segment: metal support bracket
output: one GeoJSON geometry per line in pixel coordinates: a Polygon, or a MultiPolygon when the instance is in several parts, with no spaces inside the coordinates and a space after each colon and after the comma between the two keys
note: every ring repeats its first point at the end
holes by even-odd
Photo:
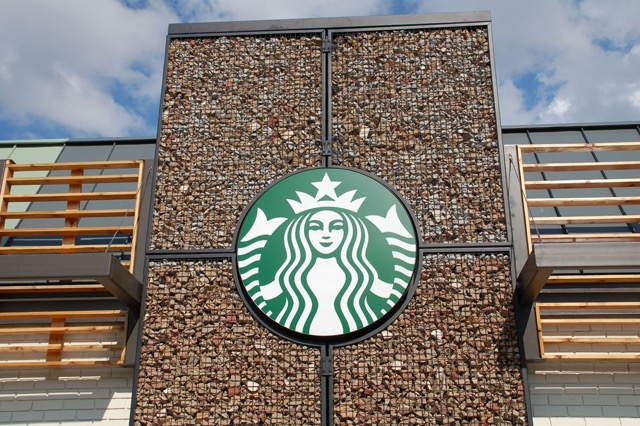
{"type": "Polygon", "coordinates": [[[333,358],[332,354],[330,355],[326,355],[325,353],[321,353],[321,363],[320,372],[321,376],[333,376],[333,358]]]}
{"type": "Polygon", "coordinates": [[[325,156],[330,156],[331,154],[331,142],[328,140],[323,140],[322,143],[322,155],[325,156]]]}
{"type": "Polygon", "coordinates": [[[324,345],[320,347],[320,368],[321,390],[321,426],[334,426],[333,418],[334,414],[333,407],[334,403],[333,398],[333,372],[334,374],[333,365],[333,349],[331,345],[324,345]]]}
{"type": "Polygon", "coordinates": [[[330,36],[324,36],[322,40],[321,51],[323,53],[330,53],[333,49],[333,45],[330,36]]]}

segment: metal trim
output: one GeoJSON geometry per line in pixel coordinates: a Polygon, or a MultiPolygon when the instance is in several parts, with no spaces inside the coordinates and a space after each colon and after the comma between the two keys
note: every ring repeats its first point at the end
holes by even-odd
{"type": "Polygon", "coordinates": [[[424,244],[420,246],[420,250],[425,254],[438,254],[461,253],[510,253],[511,247],[510,243],[489,243],[485,244],[481,243],[442,243],[434,244],[428,243],[430,244],[424,244]]]}
{"type": "Polygon", "coordinates": [[[510,206],[510,200],[508,197],[509,191],[507,179],[507,166],[505,159],[504,145],[502,139],[502,133],[500,129],[500,121],[501,123],[498,91],[497,74],[493,46],[493,35],[491,22],[487,26],[488,48],[489,52],[490,68],[495,111],[494,113],[496,137],[498,146],[498,160],[501,173],[501,178],[503,202],[504,221],[506,234],[506,241],[512,243],[513,241],[510,206]]]}
{"type": "Polygon", "coordinates": [[[528,130],[535,131],[551,131],[555,132],[562,131],[578,131],[582,129],[589,131],[590,130],[631,130],[638,130],[639,122],[627,121],[629,122],[619,122],[615,123],[607,122],[581,123],[553,124],[512,125],[501,126],[502,132],[507,134],[522,133],[528,130]]]}
{"type": "Polygon", "coordinates": [[[155,201],[157,190],[157,176],[159,160],[160,147],[162,132],[162,121],[167,83],[167,73],[169,61],[169,56],[170,40],[167,35],[165,46],[165,54],[162,81],[161,96],[158,113],[158,120],[156,134],[156,141],[153,162],[153,168],[150,189],[150,206],[146,220],[148,225],[147,227],[144,245],[140,244],[144,249],[145,253],[150,252],[151,238],[151,230],[153,222],[153,213],[155,209],[155,201]]]}
{"type": "Polygon", "coordinates": [[[193,33],[174,35],[169,35],[171,40],[202,38],[227,37],[244,37],[289,36],[298,36],[322,34],[323,29],[312,29],[306,30],[281,30],[249,31],[235,31],[215,32],[193,33]]]}
{"type": "MultiPolygon", "coordinates": [[[[529,384],[527,364],[527,348],[532,344],[536,346],[532,349],[528,349],[534,353],[539,353],[537,337],[537,333],[534,333],[533,338],[525,338],[525,334],[527,330],[528,314],[532,311],[531,306],[526,307],[521,304],[519,300],[520,294],[514,290],[512,298],[512,304],[516,325],[518,345],[520,352],[520,368],[522,376],[523,391],[525,402],[525,410],[527,414],[528,424],[533,424],[533,406],[529,389],[529,384]]],[[[512,289],[517,289],[517,283],[514,273],[511,277],[512,289]]],[[[510,263],[512,271],[515,266],[514,256],[510,255],[510,263]]]]}
{"type": "Polygon", "coordinates": [[[271,33],[286,31],[304,31],[347,28],[351,30],[360,30],[367,27],[412,26],[426,25],[441,26],[468,25],[486,23],[492,18],[489,12],[466,12],[462,13],[449,13],[427,14],[399,15],[352,17],[266,20],[230,22],[193,23],[183,24],[170,24],[168,28],[169,37],[186,36],[200,36],[204,34],[210,34],[239,32],[254,33],[267,32],[271,33]]]}
{"type": "Polygon", "coordinates": [[[147,258],[150,260],[163,260],[182,259],[187,260],[210,259],[218,259],[231,258],[235,257],[235,253],[233,249],[191,249],[189,250],[161,250],[151,251],[147,253],[147,258]]]}
{"type": "MultiPolygon", "coordinates": [[[[381,178],[366,171],[359,169],[334,166],[333,169],[347,170],[361,174],[374,180],[392,192],[405,209],[410,218],[412,226],[417,237],[417,260],[413,275],[403,295],[388,313],[376,321],[360,330],[341,336],[335,340],[300,334],[281,326],[263,313],[248,296],[241,282],[237,265],[234,260],[233,271],[236,289],[244,305],[256,320],[276,335],[294,343],[309,346],[316,346],[331,345],[335,347],[348,346],[367,339],[385,329],[403,312],[415,293],[420,277],[423,261],[421,254],[422,238],[415,216],[407,200],[394,188],[381,178]]],[[[270,189],[284,180],[296,174],[316,169],[322,169],[327,167],[319,167],[317,168],[305,168],[286,175],[274,181],[257,194],[247,205],[238,220],[233,239],[234,254],[238,243],[238,238],[241,225],[245,220],[248,213],[256,202],[270,189]]]]}
{"type": "MultiPolygon", "coordinates": [[[[321,74],[322,72],[321,91],[322,100],[321,107],[321,124],[322,146],[322,165],[325,167],[331,167],[333,160],[332,119],[332,107],[333,103],[332,96],[332,58],[333,48],[321,53],[321,74]]],[[[333,38],[331,33],[327,31],[323,31],[322,37],[323,43],[328,43],[333,46],[333,38]]]]}
{"type": "Polygon", "coordinates": [[[429,30],[434,30],[446,28],[465,28],[487,26],[489,22],[487,21],[477,21],[479,22],[461,23],[451,23],[443,25],[426,23],[421,24],[409,25],[374,26],[358,28],[345,28],[331,29],[332,34],[341,34],[358,33],[380,31],[406,31],[429,30]]]}
{"type": "MultiPolygon", "coordinates": [[[[144,330],[143,323],[144,314],[146,311],[147,287],[147,280],[149,268],[149,259],[145,255],[144,260],[144,270],[145,270],[141,300],[140,316],[138,319],[138,326],[133,330],[135,333],[135,340],[133,340],[134,333],[132,333],[132,340],[127,341],[127,351],[130,350],[129,344],[135,344],[134,357],[135,357],[133,366],[134,370],[134,377],[131,398],[131,406],[129,420],[129,425],[133,426],[135,423],[137,399],[141,364],[141,357],[142,339],[144,330]]],[[[125,360],[126,362],[128,359],[128,353],[125,360]]]]}

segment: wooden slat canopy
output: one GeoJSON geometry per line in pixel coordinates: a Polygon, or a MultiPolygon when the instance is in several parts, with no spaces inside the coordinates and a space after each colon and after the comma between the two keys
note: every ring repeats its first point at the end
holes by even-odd
{"type": "Polygon", "coordinates": [[[535,303],[535,316],[540,356],[544,360],[567,361],[598,361],[602,360],[619,361],[640,361],[640,302],[575,302],[573,303],[535,303]]]}
{"type": "Polygon", "coordinates": [[[137,236],[137,227],[140,210],[144,168],[142,161],[117,161],[73,163],[20,164],[6,161],[0,195],[0,236],[12,239],[30,237],[47,237],[46,243],[11,244],[0,248],[0,254],[76,253],[89,252],[121,252],[124,259],[130,258],[127,264],[130,271],[134,271],[137,236]],[[112,226],[94,226],[87,219],[111,218],[112,226]],[[113,208],[104,208],[104,203],[96,210],[89,202],[118,201],[113,208]],[[38,185],[39,190],[34,193],[25,193],[21,189],[28,185],[38,185]],[[57,221],[57,225],[44,227],[39,223],[43,219],[48,219],[49,223],[57,221]],[[8,219],[16,219],[20,221],[17,226],[6,226],[8,219]],[[33,176],[34,172],[50,172],[45,176],[33,176]],[[51,237],[58,238],[59,244],[52,245],[51,237]],[[28,203],[28,209],[17,203],[28,203]],[[60,203],[66,205],[65,209],[60,209],[60,203]],[[67,191],[61,191],[59,187],[66,187],[67,191]],[[47,187],[56,188],[51,193],[47,187]],[[121,208],[124,202],[129,208],[121,208]],[[128,240],[124,245],[122,239],[128,240]]]}
{"type": "Polygon", "coordinates": [[[38,366],[97,366],[132,365],[133,355],[126,356],[126,347],[135,347],[143,284],[135,277],[142,203],[145,182],[144,161],[118,161],[75,163],[15,164],[8,160],[4,165],[0,190],[0,237],[3,243],[0,247],[0,368],[18,368],[38,366]]]}
{"type": "Polygon", "coordinates": [[[38,311],[4,312],[0,313],[0,367],[8,368],[69,366],[123,365],[125,357],[128,310],[100,310],[74,311],[38,311]],[[15,343],[11,339],[18,335],[21,339],[15,343]]]}
{"type": "MultiPolygon", "coordinates": [[[[620,143],[520,145],[516,148],[522,197],[527,245],[531,257],[534,244],[623,243],[640,242],[640,215],[637,210],[640,200],[640,161],[630,159],[640,157],[640,142],[624,142],[620,143]],[[597,161],[597,152],[618,153],[625,161],[597,161]],[[570,153],[585,153],[594,155],[580,158],[583,162],[561,162],[570,153]],[[575,177],[575,172],[590,172],[593,178],[575,177]],[[624,171],[623,175],[613,175],[611,171],[624,171]],[[592,158],[592,162],[583,159],[592,158]]],[[[609,273],[590,273],[587,278],[555,276],[554,271],[542,285],[573,282],[588,283],[592,279],[599,283],[620,282],[620,275],[624,275],[624,282],[640,282],[640,265],[628,265],[629,271],[621,270],[609,273]]],[[[593,266],[586,257],[585,264],[574,264],[576,270],[588,270],[593,266]]],[[[529,288],[526,300],[537,295],[529,288]]]]}

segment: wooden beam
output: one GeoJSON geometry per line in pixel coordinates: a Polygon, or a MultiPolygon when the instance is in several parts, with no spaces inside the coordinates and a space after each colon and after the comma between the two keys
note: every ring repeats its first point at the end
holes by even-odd
{"type": "Polygon", "coordinates": [[[640,233],[632,233],[584,233],[562,234],[555,234],[541,235],[535,238],[542,242],[559,242],[563,243],[570,242],[580,242],[601,241],[608,240],[606,241],[629,242],[640,241],[640,233]]]}
{"type": "MultiPolygon", "coordinates": [[[[72,211],[76,211],[80,210],[80,200],[76,199],[67,199],[67,205],[66,210],[72,211]]],[[[79,219],[76,217],[67,217],[64,222],[64,227],[71,229],[76,228],[79,223],[79,219]]],[[[69,186],[69,194],[82,194],[82,184],[76,183],[71,183],[69,186]]],[[[64,234],[62,242],[63,245],[75,245],[76,239],[74,234],[64,234]]],[[[84,176],[84,169],[77,168],[70,171],[72,177],[80,178],[80,177],[84,176]]]]}
{"type": "Polygon", "coordinates": [[[19,312],[0,312],[0,320],[38,319],[49,318],[79,318],[83,319],[90,318],[123,318],[127,316],[128,311],[124,310],[103,310],[69,311],[66,310],[62,311],[41,311],[19,312]]]}
{"type": "Polygon", "coordinates": [[[119,366],[123,364],[118,361],[94,361],[80,360],[78,361],[53,361],[49,362],[41,361],[18,361],[0,362],[0,368],[7,368],[15,369],[19,368],[46,367],[85,367],[108,366],[119,366]]]}
{"type": "Polygon", "coordinates": [[[132,243],[132,247],[130,257],[131,260],[129,266],[130,273],[134,273],[135,265],[137,257],[137,252],[136,248],[140,242],[138,236],[138,226],[140,222],[139,217],[141,209],[142,201],[142,190],[144,182],[144,177],[145,167],[144,163],[140,163],[138,170],[138,179],[137,194],[135,202],[135,212],[136,220],[134,221],[134,225],[131,239],[132,243]]]}
{"type": "Polygon", "coordinates": [[[640,344],[640,337],[622,337],[618,336],[614,337],[585,336],[575,337],[569,337],[550,336],[546,337],[542,337],[545,343],[556,344],[640,344]]]}
{"type": "Polygon", "coordinates": [[[525,181],[526,190],[562,189],[575,189],[598,188],[609,188],[632,187],[636,187],[640,186],[640,179],[584,179],[580,180],[556,180],[534,181],[525,181]]]}
{"type": "Polygon", "coordinates": [[[38,326],[22,327],[18,326],[10,327],[0,327],[0,335],[5,334],[51,333],[100,333],[107,332],[124,331],[124,326],[120,324],[118,325],[90,325],[56,326],[38,326]]]}
{"type": "Polygon", "coordinates": [[[51,330],[49,336],[49,344],[51,347],[47,350],[46,355],[46,362],[57,361],[61,361],[62,357],[61,348],[56,348],[56,346],[61,346],[64,341],[65,329],[66,318],[60,317],[53,317],[51,321],[51,330]]]}
{"type": "Polygon", "coordinates": [[[578,144],[545,144],[519,145],[522,152],[529,153],[556,153],[579,152],[623,151],[640,151],[640,142],[607,142],[603,143],[598,143],[588,144],[584,143],[578,144]]]}
{"type": "Polygon", "coordinates": [[[524,217],[526,238],[526,242],[529,253],[531,250],[532,239],[530,227],[526,226],[530,219],[530,210],[527,205],[525,184],[526,182],[524,168],[523,153],[520,147],[517,147],[517,154],[518,168],[520,187],[520,194],[522,198],[522,213],[524,217]]]}
{"type": "MultiPolygon", "coordinates": [[[[64,343],[60,344],[28,345],[19,344],[8,346],[0,346],[0,353],[34,352],[40,352],[50,350],[57,350],[67,352],[114,351],[119,351],[123,349],[122,344],[92,344],[88,345],[84,344],[64,343]]],[[[2,366],[2,362],[0,360],[0,366],[2,366]]]]}
{"type": "Polygon", "coordinates": [[[54,218],[72,218],[70,217],[81,218],[110,217],[118,217],[129,216],[134,217],[134,209],[115,209],[111,210],[105,209],[101,210],[80,210],[76,211],[62,210],[27,211],[5,212],[0,212],[0,218],[9,219],[31,219],[54,218]]]}
{"type": "Polygon", "coordinates": [[[583,325],[594,324],[603,325],[601,324],[612,325],[619,324],[621,325],[640,324],[640,317],[636,318],[603,318],[599,317],[597,318],[593,317],[587,318],[546,318],[542,317],[540,321],[541,321],[542,326],[547,325],[583,325]]]}
{"type": "Polygon", "coordinates": [[[0,255],[7,254],[13,254],[17,255],[22,254],[69,254],[92,253],[119,252],[129,252],[131,248],[131,244],[113,244],[109,246],[103,245],[89,245],[47,246],[10,246],[0,247],[0,255]]]}
{"type": "Polygon", "coordinates": [[[619,283],[640,283],[640,274],[583,274],[581,275],[572,274],[568,275],[553,275],[547,280],[547,284],[579,284],[592,283],[596,284],[619,283]]]}
{"type": "Polygon", "coordinates": [[[141,160],[137,160],[133,161],[109,161],[87,162],[46,163],[28,164],[11,164],[10,167],[12,171],[34,171],[57,170],[88,169],[124,169],[137,168],[141,160]]]}
{"type": "Polygon", "coordinates": [[[590,224],[623,224],[640,223],[640,215],[610,215],[606,216],[569,216],[547,217],[540,217],[530,218],[529,222],[533,225],[547,225],[590,224]]]}
{"type": "MultiPolygon", "coordinates": [[[[5,199],[6,195],[10,192],[10,187],[7,183],[7,180],[13,177],[13,171],[9,168],[14,164],[12,160],[5,160],[3,168],[2,179],[0,191],[0,214],[5,213],[8,209],[8,203],[5,199]]],[[[5,217],[0,215],[0,228],[5,228],[5,217]]]]}
{"type": "Polygon", "coordinates": [[[28,194],[9,194],[4,196],[5,202],[38,202],[61,201],[71,201],[75,202],[84,201],[100,201],[117,200],[134,199],[136,195],[136,191],[126,191],[124,192],[98,192],[76,193],[28,194]]]}
{"type": "Polygon", "coordinates": [[[568,360],[575,361],[636,361],[640,360],[640,353],[634,352],[628,352],[624,353],[566,353],[562,354],[558,353],[546,353],[543,358],[547,360],[558,361],[568,360]]]}
{"type": "Polygon", "coordinates": [[[540,313],[538,304],[535,304],[534,308],[535,312],[536,325],[538,345],[539,349],[539,353],[541,357],[544,357],[545,353],[544,341],[542,337],[542,326],[540,322],[540,313]]]}
{"type": "Polygon", "coordinates": [[[527,203],[529,207],[533,207],[578,206],[608,206],[631,205],[640,205],[640,197],[598,197],[566,198],[543,198],[527,199],[527,203]]]}
{"type": "Polygon", "coordinates": [[[523,164],[523,172],[564,172],[587,171],[614,170],[625,170],[640,169],[640,161],[620,161],[618,162],[605,162],[571,163],[559,163],[523,164]]]}
{"type": "Polygon", "coordinates": [[[119,226],[97,227],[81,227],[77,227],[61,228],[27,228],[5,229],[0,229],[0,236],[60,236],[93,235],[115,235],[113,234],[130,235],[133,233],[134,226],[119,226]]]}
{"type": "Polygon", "coordinates": [[[107,290],[100,284],[40,284],[18,285],[7,285],[0,282],[0,294],[23,294],[46,293],[85,293],[106,292],[107,290]]]}
{"type": "Polygon", "coordinates": [[[601,309],[605,310],[616,309],[640,309],[640,302],[554,302],[545,302],[541,303],[537,303],[536,305],[539,311],[552,310],[581,309],[601,309]]]}
{"type": "Polygon", "coordinates": [[[91,184],[114,183],[134,183],[138,181],[138,174],[118,174],[116,175],[94,175],[72,176],[57,176],[35,177],[16,177],[8,179],[9,185],[45,185],[76,184],[91,184]]]}

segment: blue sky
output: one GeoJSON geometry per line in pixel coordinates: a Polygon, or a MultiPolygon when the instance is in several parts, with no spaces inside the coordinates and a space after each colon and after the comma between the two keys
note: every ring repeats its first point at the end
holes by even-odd
{"type": "Polygon", "coordinates": [[[169,23],[243,20],[454,12],[486,10],[491,12],[501,124],[583,123],[640,120],[640,27],[636,24],[640,11],[640,1],[634,0],[417,0],[325,0],[321,2],[295,0],[1,0],[0,5],[0,139],[18,139],[84,137],[152,137],[156,134],[167,27],[169,23]]]}

